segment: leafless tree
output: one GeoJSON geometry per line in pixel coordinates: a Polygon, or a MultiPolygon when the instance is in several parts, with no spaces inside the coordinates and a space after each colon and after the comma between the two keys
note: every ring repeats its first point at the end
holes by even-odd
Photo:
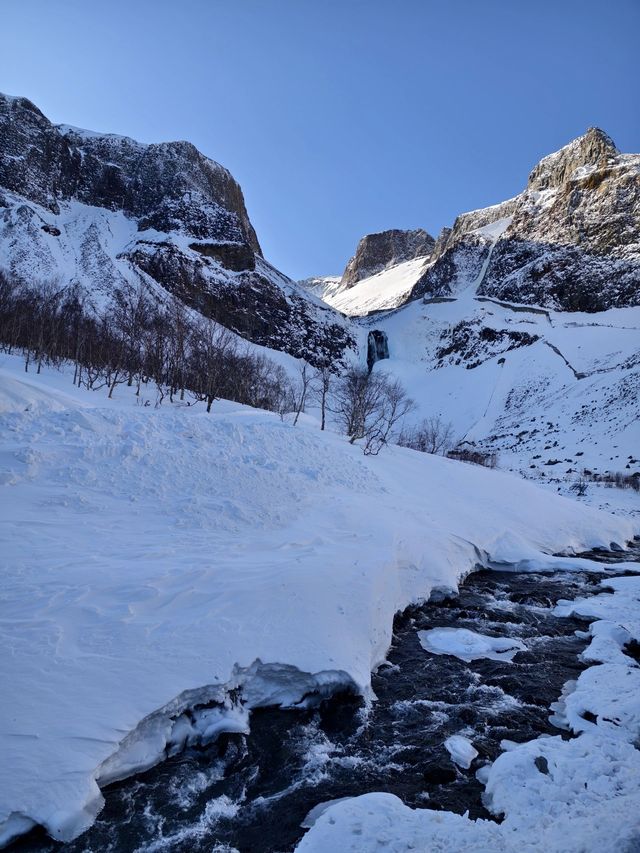
{"type": "Polygon", "coordinates": [[[398,439],[399,445],[427,453],[444,455],[454,444],[454,430],[452,424],[444,421],[438,416],[432,416],[424,419],[419,425],[402,431],[398,439]]]}
{"type": "Polygon", "coordinates": [[[325,430],[326,424],[326,416],[328,400],[335,374],[333,369],[327,362],[316,369],[311,390],[313,397],[320,405],[321,419],[321,430],[325,430]]]}
{"type": "Polygon", "coordinates": [[[352,443],[360,439],[364,439],[363,447],[365,454],[377,454],[382,447],[388,443],[398,425],[413,408],[414,404],[399,381],[390,381],[383,374],[371,373],[364,368],[352,367],[336,382],[332,397],[332,409],[339,424],[352,443]]]}
{"type": "Polygon", "coordinates": [[[294,392],[295,408],[295,415],[293,425],[296,426],[300,415],[305,409],[306,402],[312,391],[315,379],[315,373],[311,367],[306,361],[302,360],[298,373],[297,382],[294,392]]]}
{"type": "Polygon", "coordinates": [[[226,373],[235,348],[233,333],[213,321],[204,319],[195,327],[192,337],[192,357],[194,361],[193,369],[197,378],[196,393],[197,399],[206,401],[208,414],[215,399],[223,396],[222,392],[226,379],[226,373]]]}

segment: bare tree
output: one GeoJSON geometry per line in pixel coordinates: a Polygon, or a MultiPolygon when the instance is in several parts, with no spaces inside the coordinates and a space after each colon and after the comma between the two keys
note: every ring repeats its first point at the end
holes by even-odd
{"type": "Polygon", "coordinates": [[[365,438],[364,451],[366,455],[376,455],[395,435],[396,428],[415,407],[414,401],[408,397],[406,391],[398,379],[391,381],[385,378],[378,377],[379,389],[379,401],[376,416],[365,431],[365,438]]]}
{"type": "Polygon", "coordinates": [[[332,384],[335,375],[328,363],[323,363],[316,371],[313,378],[313,384],[311,390],[313,397],[320,404],[321,420],[321,430],[325,430],[326,420],[327,405],[332,384]]]}
{"type": "Polygon", "coordinates": [[[214,400],[221,397],[230,360],[235,350],[235,344],[233,334],[227,329],[210,320],[204,320],[195,327],[192,339],[192,357],[194,361],[193,369],[197,378],[197,384],[195,390],[197,399],[206,401],[208,414],[211,410],[214,400]]]}
{"type": "Polygon", "coordinates": [[[352,367],[336,382],[332,397],[332,410],[336,416],[336,420],[352,443],[359,439],[364,439],[364,454],[377,454],[382,447],[388,443],[397,426],[413,408],[414,404],[399,381],[390,381],[382,374],[370,373],[364,368],[352,367]]]}
{"type": "Polygon", "coordinates": [[[424,419],[419,425],[407,430],[403,430],[398,439],[399,445],[427,453],[444,455],[454,444],[454,430],[451,422],[445,422],[438,416],[432,416],[424,419]]]}
{"type": "Polygon", "coordinates": [[[298,373],[298,380],[294,391],[295,403],[295,415],[293,425],[297,425],[300,414],[304,411],[308,396],[312,393],[313,386],[315,378],[315,374],[311,367],[306,361],[302,360],[298,373]]]}

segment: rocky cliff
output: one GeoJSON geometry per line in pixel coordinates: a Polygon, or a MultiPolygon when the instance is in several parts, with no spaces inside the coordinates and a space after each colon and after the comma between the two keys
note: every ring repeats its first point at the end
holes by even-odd
{"type": "Polygon", "coordinates": [[[424,229],[408,230],[393,229],[364,236],[358,244],[355,255],[349,260],[340,283],[341,289],[351,288],[360,281],[403,262],[430,255],[434,248],[435,240],[424,229]]]}
{"type": "Polygon", "coordinates": [[[609,308],[640,304],[640,155],[621,154],[604,131],[592,127],[586,134],[543,160],[532,170],[525,192],[507,202],[459,216],[451,230],[439,239],[432,257],[433,263],[418,282],[412,294],[433,297],[455,294],[464,288],[473,287],[477,294],[511,302],[539,305],[560,310],[595,312],[609,308]]]}
{"type": "Polygon", "coordinates": [[[340,356],[352,342],[345,322],[265,261],[247,213],[241,188],[227,169],[203,155],[187,141],[145,145],[128,138],[53,125],[30,100],[0,95],[0,263],[13,277],[25,281],[46,280],[79,285],[98,303],[123,286],[144,284],[160,299],[168,292],[250,340],[317,361],[340,356]]]}

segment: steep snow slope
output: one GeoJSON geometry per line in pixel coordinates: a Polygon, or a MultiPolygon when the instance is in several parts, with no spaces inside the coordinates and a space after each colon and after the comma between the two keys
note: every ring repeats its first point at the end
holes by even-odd
{"type": "Polygon", "coordinates": [[[341,288],[349,289],[361,281],[385,270],[411,260],[428,257],[434,249],[435,241],[424,229],[407,230],[392,229],[385,231],[365,235],[359,242],[354,255],[348,262],[341,280],[341,288]]]}
{"type": "MultiPolygon", "coordinates": [[[[562,313],[479,300],[469,289],[455,301],[415,302],[395,312],[363,321],[361,348],[370,329],[380,329],[387,335],[390,357],[374,367],[400,378],[418,405],[417,417],[437,415],[454,426],[455,438],[485,449],[498,451],[500,465],[541,481],[570,483],[584,467],[595,472],[618,471],[629,474],[640,471],[638,404],[640,393],[640,308],[616,309],[595,314],[562,313]]],[[[640,511],[637,493],[629,493],[629,510],[640,511]]],[[[612,490],[601,490],[599,499],[606,502],[612,490]]]]}
{"type": "Polygon", "coordinates": [[[249,710],[262,704],[291,703],[346,685],[368,694],[371,670],[384,658],[391,639],[393,613],[436,587],[451,587],[480,561],[521,562],[524,567],[574,564],[548,555],[559,550],[622,544],[639,530],[632,523],[548,494],[512,476],[396,448],[374,459],[312,423],[294,428],[271,415],[223,403],[211,417],[196,406],[156,408],[136,404],[123,387],[110,402],[103,394],[77,391],[61,373],[25,374],[20,360],[4,355],[0,369],[0,480],[4,493],[1,523],[4,592],[0,613],[5,653],[1,658],[0,817],[3,841],[39,822],[56,838],[72,838],[90,824],[102,804],[98,785],[155,763],[170,749],[247,726],[249,710]]]}
{"type": "Polygon", "coordinates": [[[341,276],[317,276],[298,281],[298,284],[307,291],[328,304],[331,296],[340,290],[340,286],[341,276]]]}
{"type": "Polygon", "coordinates": [[[341,287],[333,290],[325,289],[321,298],[330,305],[348,316],[359,317],[378,311],[391,309],[404,305],[413,288],[429,263],[428,258],[418,258],[405,262],[361,280],[347,289],[341,287]]]}

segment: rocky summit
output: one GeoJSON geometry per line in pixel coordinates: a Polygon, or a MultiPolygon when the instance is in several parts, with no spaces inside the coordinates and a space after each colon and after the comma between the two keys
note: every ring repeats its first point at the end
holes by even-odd
{"type": "Polygon", "coordinates": [[[381,232],[366,235],[359,241],[356,252],[347,264],[340,283],[340,289],[351,288],[360,281],[403,262],[430,255],[436,242],[424,229],[408,230],[392,229],[381,232]]]}
{"type": "Polygon", "coordinates": [[[52,124],[30,100],[0,95],[0,264],[15,280],[59,282],[63,285],[79,285],[97,305],[121,288],[143,285],[160,301],[170,294],[255,343],[285,350],[316,363],[339,358],[352,343],[346,324],[337,313],[313,299],[286,276],[274,269],[263,257],[257,237],[249,218],[240,186],[227,169],[202,154],[188,141],[145,145],[125,137],[52,124]]]}
{"type": "Polygon", "coordinates": [[[540,162],[531,173],[526,189],[519,196],[498,205],[459,216],[451,230],[446,229],[437,242],[430,265],[415,286],[411,296],[437,297],[455,295],[471,282],[477,295],[528,305],[537,305],[558,310],[593,312],[638,304],[640,291],[640,155],[620,153],[610,138],[601,129],[591,128],[582,136],[540,162]]]}

